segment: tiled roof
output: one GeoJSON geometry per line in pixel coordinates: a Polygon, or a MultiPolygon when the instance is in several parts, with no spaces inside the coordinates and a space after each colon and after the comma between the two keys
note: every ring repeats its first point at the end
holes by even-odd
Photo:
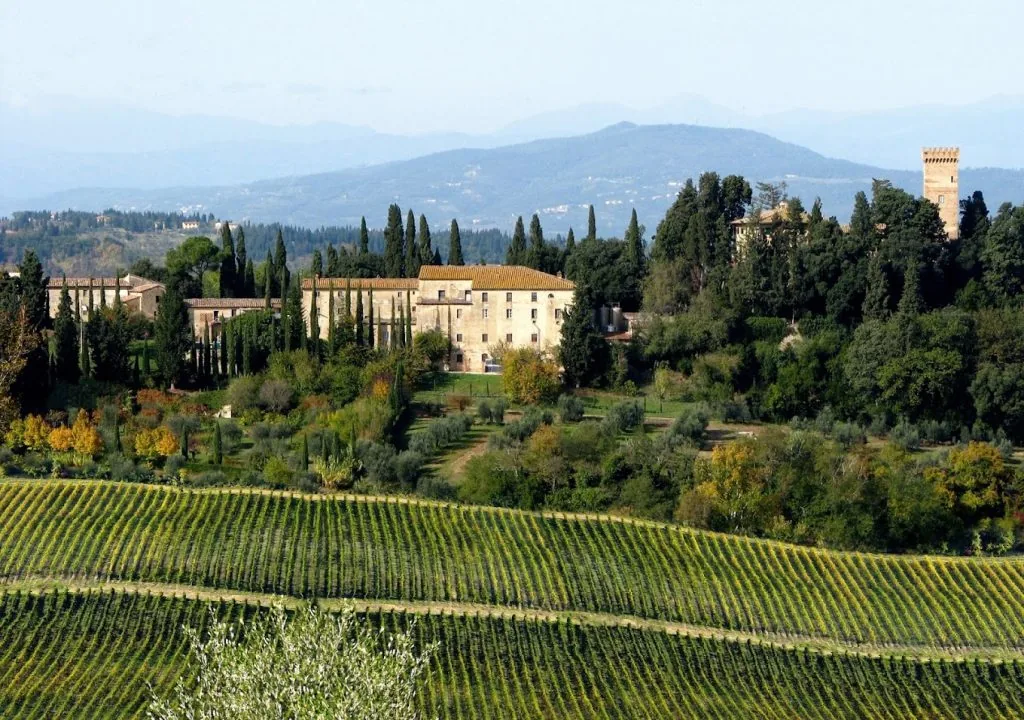
{"type": "Polygon", "coordinates": [[[575,290],[574,282],[559,277],[523,266],[485,265],[451,266],[431,266],[421,266],[419,279],[429,281],[471,281],[474,290],[575,290]]]}
{"type": "MultiPolygon", "coordinates": [[[[112,277],[67,277],[67,284],[69,288],[88,288],[90,284],[97,290],[101,285],[107,288],[117,287],[136,290],[148,289],[152,286],[162,287],[162,284],[139,276],[128,275],[120,278],[112,277]]],[[[55,276],[50,276],[47,288],[54,289],[59,289],[63,286],[64,278],[55,276]]]]}
{"type": "MultiPolygon", "coordinates": [[[[353,278],[350,283],[353,290],[361,289],[388,290],[417,290],[419,282],[417,278],[379,278],[361,279],[353,278]]],[[[316,285],[318,290],[327,290],[331,289],[342,290],[346,288],[349,278],[318,278],[316,285]]],[[[302,281],[302,290],[311,290],[313,286],[313,279],[307,278],[302,281]]]]}
{"type": "MultiPolygon", "coordinates": [[[[191,298],[185,300],[186,305],[193,308],[208,309],[262,309],[266,306],[264,298],[191,298]]],[[[280,308],[281,303],[279,298],[271,298],[271,307],[274,309],[280,308]]]]}

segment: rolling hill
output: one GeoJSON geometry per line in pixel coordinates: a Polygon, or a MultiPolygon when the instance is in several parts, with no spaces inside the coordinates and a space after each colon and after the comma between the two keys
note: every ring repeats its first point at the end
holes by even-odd
{"type": "MultiPolygon", "coordinates": [[[[510,228],[516,216],[538,212],[548,234],[586,226],[586,205],[595,204],[602,235],[621,234],[633,206],[651,232],[685,180],[707,170],[741,174],[753,181],[786,181],[791,193],[809,202],[820,195],[827,213],[846,219],[856,191],[869,189],[872,178],[886,178],[914,193],[920,193],[920,173],[890,170],[830,158],[757,132],[686,125],[640,126],[622,123],[588,135],[542,140],[490,149],[451,150],[404,161],[327,173],[280,178],[239,185],[137,189],[82,188],[22,202],[20,209],[198,209],[225,217],[311,226],[356,223],[365,214],[373,226],[382,223],[387,205],[393,202],[426,214],[434,222],[456,216],[464,226],[510,228]]],[[[962,193],[983,189],[991,209],[1003,202],[1024,200],[1024,171],[968,168],[961,172],[962,193]]]]}

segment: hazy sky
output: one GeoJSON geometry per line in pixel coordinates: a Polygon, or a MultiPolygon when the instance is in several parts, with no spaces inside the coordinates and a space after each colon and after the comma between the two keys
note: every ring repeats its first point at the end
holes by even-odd
{"type": "Polygon", "coordinates": [[[643,109],[680,93],[695,93],[738,110],[764,112],[801,107],[842,110],[867,110],[933,102],[967,103],[1000,93],[1022,94],[1024,3],[1019,0],[636,0],[612,3],[601,0],[341,0],[318,2],[311,0],[0,0],[0,100],[31,105],[53,95],[88,98],[177,114],[235,115],[275,123],[330,121],[367,124],[384,131],[413,132],[441,130],[488,131],[528,115],[588,102],[618,102],[643,109]]]}

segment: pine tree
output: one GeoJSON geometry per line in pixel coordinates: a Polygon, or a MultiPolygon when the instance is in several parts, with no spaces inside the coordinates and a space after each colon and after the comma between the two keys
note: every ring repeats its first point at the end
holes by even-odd
{"type": "Polygon", "coordinates": [[[594,207],[591,203],[588,212],[588,232],[585,241],[595,241],[597,238],[596,219],[594,207]]]}
{"type": "Polygon", "coordinates": [[[402,218],[401,211],[398,205],[393,203],[389,206],[387,222],[384,234],[384,268],[386,277],[395,278],[403,277],[405,264],[404,233],[402,226],[402,218]]]}
{"type": "Polygon", "coordinates": [[[359,255],[363,256],[369,253],[369,239],[368,230],[365,217],[361,217],[359,236],[359,255]]]}
{"type": "Polygon", "coordinates": [[[434,264],[434,252],[431,243],[431,235],[429,225],[425,215],[421,214],[419,221],[418,246],[419,244],[419,266],[434,264]]]}
{"type": "Polygon", "coordinates": [[[419,248],[416,242],[416,223],[413,211],[409,209],[407,216],[405,234],[406,257],[405,260],[405,273],[406,277],[418,277],[420,263],[419,258],[419,248]]]}
{"type": "Polygon", "coordinates": [[[448,259],[448,266],[464,266],[464,261],[462,249],[460,232],[457,220],[453,218],[450,228],[450,245],[448,259]]]}
{"type": "Polygon", "coordinates": [[[236,262],[235,269],[236,276],[235,297],[249,298],[253,296],[255,284],[249,285],[247,282],[247,267],[248,261],[244,229],[239,226],[237,239],[235,243],[235,258],[236,262]]]}
{"type": "Polygon", "coordinates": [[[355,317],[355,342],[358,347],[364,345],[364,314],[361,287],[356,296],[355,317]]]}
{"type": "Polygon", "coordinates": [[[185,357],[189,349],[191,338],[189,318],[186,305],[175,284],[170,283],[157,309],[154,327],[154,348],[159,376],[165,385],[172,385],[184,378],[186,368],[185,357]]]}
{"type": "Polygon", "coordinates": [[[223,221],[221,227],[222,256],[219,281],[220,297],[227,298],[235,298],[238,285],[237,272],[237,260],[235,256],[235,248],[229,222],[223,221]]]}
{"type": "Polygon", "coordinates": [[[213,459],[213,463],[216,465],[223,465],[223,448],[222,433],[220,423],[215,420],[212,451],[213,459]]]}
{"type": "Polygon", "coordinates": [[[530,235],[530,243],[527,257],[526,266],[539,270],[544,270],[545,250],[545,246],[542,229],[538,214],[535,213],[531,218],[530,235]]]}
{"type": "Polygon", "coordinates": [[[80,376],[81,369],[79,365],[80,360],[79,353],[78,330],[73,313],[66,277],[63,282],[57,314],[54,321],[54,371],[57,379],[66,383],[76,383],[80,376]]]}
{"type": "Polygon", "coordinates": [[[527,258],[527,254],[525,230],[522,216],[519,216],[516,221],[511,242],[507,250],[505,264],[508,265],[525,265],[527,258]]]}

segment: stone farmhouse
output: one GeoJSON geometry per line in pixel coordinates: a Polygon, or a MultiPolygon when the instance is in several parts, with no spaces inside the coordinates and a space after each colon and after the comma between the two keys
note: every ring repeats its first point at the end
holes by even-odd
{"type": "Polygon", "coordinates": [[[379,278],[373,279],[313,278],[302,281],[303,311],[308,324],[315,294],[320,337],[326,339],[329,325],[329,294],[333,292],[336,324],[344,311],[346,290],[351,284],[353,313],[359,294],[363,297],[364,321],[368,322],[372,306],[374,333],[378,342],[388,344],[391,325],[398,323],[401,312],[411,314],[414,331],[436,329],[446,333],[452,345],[449,368],[456,371],[487,372],[495,346],[529,347],[552,352],[559,343],[564,313],[571,306],[575,285],[564,278],[521,266],[478,265],[474,266],[422,266],[418,278],[379,278]]]}
{"type": "MultiPolygon", "coordinates": [[[[208,326],[213,337],[219,336],[221,325],[224,321],[246,312],[265,310],[265,298],[192,298],[185,300],[193,330],[197,338],[201,338],[208,326]]],[[[281,306],[281,302],[279,298],[271,298],[271,309],[279,313],[281,306]]]]}
{"type": "MultiPolygon", "coordinates": [[[[160,301],[166,289],[163,284],[135,275],[128,274],[122,277],[78,277],[66,279],[73,307],[81,319],[87,318],[90,302],[95,309],[103,304],[112,305],[116,296],[120,296],[121,301],[129,312],[139,313],[151,319],[155,316],[160,301]]],[[[47,285],[50,317],[55,317],[59,307],[60,297],[65,279],[51,277],[47,285]]]]}

